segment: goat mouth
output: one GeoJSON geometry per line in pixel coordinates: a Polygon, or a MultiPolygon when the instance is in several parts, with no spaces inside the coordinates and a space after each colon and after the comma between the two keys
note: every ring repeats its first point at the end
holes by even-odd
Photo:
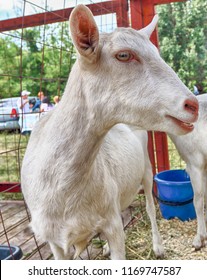
{"type": "Polygon", "coordinates": [[[183,130],[187,132],[191,132],[194,128],[194,125],[192,123],[186,122],[183,121],[171,116],[166,116],[169,118],[178,126],[183,130]]]}

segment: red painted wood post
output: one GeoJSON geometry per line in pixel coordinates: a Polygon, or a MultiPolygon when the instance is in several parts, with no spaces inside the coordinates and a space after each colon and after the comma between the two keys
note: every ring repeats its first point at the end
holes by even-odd
{"type": "MultiPolygon", "coordinates": [[[[149,154],[153,169],[154,174],[158,171],[165,169],[169,169],[168,149],[167,140],[166,134],[158,132],[153,136],[153,132],[148,132],[148,148],[149,154]],[[155,159],[154,146],[156,147],[156,157],[155,159]],[[156,169],[156,161],[157,163],[157,170],[156,169]],[[155,141],[155,146],[154,144],[155,141]]],[[[136,29],[140,29],[150,23],[155,13],[154,4],[154,0],[130,0],[131,22],[131,27],[136,29]]],[[[115,3],[119,3],[117,10],[117,26],[121,27],[125,26],[125,27],[129,26],[128,13],[128,5],[126,0],[116,0],[115,3]]],[[[158,47],[158,40],[157,31],[154,31],[151,37],[151,41],[158,47]]]]}
{"type": "Polygon", "coordinates": [[[116,9],[117,21],[117,26],[120,27],[129,27],[129,23],[128,10],[128,1],[126,0],[117,0],[113,1],[116,2],[118,4],[116,9]]]}
{"type": "MultiPolygon", "coordinates": [[[[144,26],[143,23],[143,14],[142,5],[142,1],[138,0],[131,0],[130,2],[131,20],[131,27],[138,30],[142,28],[144,26]]],[[[153,174],[157,173],[156,172],[156,165],[154,149],[154,145],[153,134],[152,132],[148,132],[148,149],[149,155],[151,162],[153,170],[153,174]]]]}
{"type": "Polygon", "coordinates": [[[130,2],[131,18],[131,27],[138,30],[139,28],[140,30],[143,26],[143,20],[142,5],[142,1],[138,0],[131,0],[130,2]]]}
{"type": "Polygon", "coordinates": [[[167,137],[166,133],[160,132],[154,132],[155,145],[156,149],[157,167],[157,172],[159,172],[170,169],[169,157],[168,148],[168,144],[167,137]]]}
{"type": "MultiPolygon", "coordinates": [[[[169,169],[170,168],[169,161],[168,147],[167,136],[165,133],[161,132],[154,132],[154,137],[156,152],[157,170],[158,172],[169,169]]],[[[150,23],[152,19],[155,14],[155,11],[154,0],[142,0],[143,21],[144,26],[145,26],[150,23]]],[[[151,37],[151,41],[159,48],[157,30],[155,30],[152,35],[151,37]]]]}

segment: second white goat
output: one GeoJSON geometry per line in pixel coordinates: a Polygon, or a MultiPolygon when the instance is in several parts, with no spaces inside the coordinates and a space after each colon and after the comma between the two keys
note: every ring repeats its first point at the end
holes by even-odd
{"type": "Polygon", "coordinates": [[[204,214],[205,205],[207,208],[207,94],[203,94],[197,96],[199,103],[199,117],[194,129],[190,134],[181,136],[177,136],[169,134],[171,139],[175,145],[181,157],[186,163],[186,170],[189,174],[191,181],[194,193],[194,204],[197,217],[197,233],[193,241],[193,245],[195,249],[199,249],[205,246],[205,242],[207,239],[206,223],[207,221],[204,214]]]}

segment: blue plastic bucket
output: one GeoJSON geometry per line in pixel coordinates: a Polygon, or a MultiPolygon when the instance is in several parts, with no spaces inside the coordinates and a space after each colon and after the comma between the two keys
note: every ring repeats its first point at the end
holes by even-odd
{"type": "Polygon", "coordinates": [[[0,260],[17,260],[21,259],[21,258],[23,255],[21,248],[17,246],[12,246],[0,245],[0,260]]]}
{"type": "Polygon", "coordinates": [[[154,176],[154,180],[157,186],[157,193],[156,198],[158,199],[159,205],[163,218],[168,219],[168,220],[176,217],[183,221],[191,220],[196,218],[195,209],[193,203],[193,191],[189,176],[185,170],[169,170],[158,173],[154,176]]]}

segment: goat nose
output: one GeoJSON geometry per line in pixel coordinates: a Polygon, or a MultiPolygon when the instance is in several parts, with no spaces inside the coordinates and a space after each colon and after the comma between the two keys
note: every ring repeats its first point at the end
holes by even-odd
{"type": "Polygon", "coordinates": [[[198,102],[196,98],[193,99],[189,99],[185,100],[184,107],[186,111],[187,109],[187,111],[195,116],[196,116],[197,119],[198,115],[199,106],[198,102]]]}

